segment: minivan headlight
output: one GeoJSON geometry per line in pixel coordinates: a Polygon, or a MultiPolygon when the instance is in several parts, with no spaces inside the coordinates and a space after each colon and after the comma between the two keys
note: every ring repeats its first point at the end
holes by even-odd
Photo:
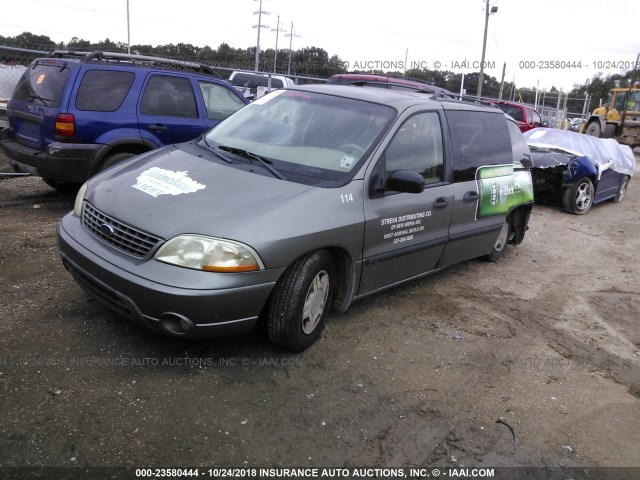
{"type": "Polygon", "coordinates": [[[87,190],[88,182],[85,182],[80,188],[77,194],[75,199],[73,212],[77,217],[81,217],[83,200],[87,190]]]}
{"type": "Polygon", "coordinates": [[[233,241],[197,235],[180,235],[166,242],[155,254],[154,258],[159,261],[192,269],[216,272],[244,272],[255,271],[264,269],[264,265],[255,251],[249,246],[233,241]]]}

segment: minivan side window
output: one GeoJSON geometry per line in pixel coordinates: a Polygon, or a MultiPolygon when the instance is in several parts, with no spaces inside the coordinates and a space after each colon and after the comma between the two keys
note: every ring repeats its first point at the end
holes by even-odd
{"type": "Polygon", "coordinates": [[[475,180],[476,170],[483,166],[507,164],[513,164],[512,147],[506,120],[502,112],[472,111],[447,111],[446,115],[450,128],[452,144],[454,165],[454,182],[459,182],[475,180]]]}
{"type": "Polygon", "coordinates": [[[385,177],[387,178],[394,172],[400,170],[407,170],[419,173],[424,177],[426,184],[443,182],[444,176],[444,164],[442,132],[438,115],[434,112],[424,112],[414,115],[406,120],[394,136],[384,153],[385,169],[385,177]]]}
{"type": "Polygon", "coordinates": [[[188,118],[198,118],[196,102],[190,79],[163,75],[152,75],[145,87],[140,109],[141,113],[146,115],[173,116],[188,118]]]}
{"type": "Polygon", "coordinates": [[[76,99],[76,109],[81,110],[91,111],[112,112],[118,110],[122,104],[134,80],[135,76],[133,72],[114,71],[104,70],[89,70],[84,75],[80,84],[76,99]]]}
{"type": "Polygon", "coordinates": [[[211,82],[199,81],[199,85],[206,108],[208,119],[215,120],[222,120],[241,108],[245,106],[244,102],[228,88],[211,82]]]}

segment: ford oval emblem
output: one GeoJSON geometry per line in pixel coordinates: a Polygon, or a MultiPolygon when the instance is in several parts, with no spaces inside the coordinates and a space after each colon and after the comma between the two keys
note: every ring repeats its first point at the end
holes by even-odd
{"type": "Polygon", "coordinates": [[[110,225],[105,223],[99,226],[99,228],[101,233],[107,236],[112,236],[115,232],[114,228],[110,225]]]}

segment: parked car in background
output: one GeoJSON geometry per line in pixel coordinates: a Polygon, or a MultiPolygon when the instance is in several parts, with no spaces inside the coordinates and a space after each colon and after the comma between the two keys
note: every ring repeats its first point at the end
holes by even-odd
{"type": "Polygon", "coordinates": [[[36,59],[20,78],[8,106],[9,127],[1,131],[0,139],[5,153],[15,170],[42,177],[50,186],[59,189],[75,188],[99,171],[135,155],[169,144],[193,139],[245,105],[248,101],[227,82],[220,79],[208,66],[195,63],[120,53],[55,51],[48,57],[36,59]]]}
{"type": "Polygon", "coordinates": [[[517,122],[518,126],[523,133],[535,128],[542,127],[548,127],[549,123],[545,120],[543,120],[541,116],[534,108],[524,104],[497,100],[491,100],[490,102],[499,108],[504,112],[513,118],[517,122]]]}
{"type": "Polygon", "coordinates": [[[534,198],[530,174],[521,164],[530,153],[515,123],[496,108],[438,98],[418,92],[330,85],[309,85],[275,91],[253,102],[198,139],[149,152],[97,175],[79,190],[73,211],[58,224],[58,238],[63,264],[87,292],[121,314],[154,331],[173,336],[195,338],[246,332],[263,318],[271,341],[284,349],[302,351],[318,339],[331,305],[344,312],[358,299],[465,260],[484,256],[496,262],[509,245],[523,241],[534,198]]]}
{"type": "Polygon", "coordinates": [[[279,75],[264,74],[255,72],[239,71],[233,71],[229,78],[229,82],[249,100],[255,100],[274,90],[296,85],[290,78],[279,75]]]}
{"type": "Polygon", "coordinates": [[[453,98],[453,94],[449,91],[445,89],[426,82],[408,78],[369,74],[350,73],[344,74],[336,74],[330,77],[328,84],[333,85],[366,85],[380,88],[393,89],[410,90],[427,92],[453,98]]]}
{"type": "Polygon", "coordinates": [[[531,151],[531,163],[535,200],[542,202],[548,201],[555,202],[560,201],[567,212],[579,215],[587,213],[593,205],[609,200],[618,203],[623,201],[629,181],[634,172],[635,160],[632,150],[628,146],[622,145],[611,139],[602,139],[573,132],[554,129],[533,129],[524,134],[531,151]]]}
{"type": "Polygon", "coordinates": [[[573,118],[569,120],[568,130],[574,132],[580,132],[581,129],[584,122],[583,118],[578,117],[577,118],[573,118]]]}

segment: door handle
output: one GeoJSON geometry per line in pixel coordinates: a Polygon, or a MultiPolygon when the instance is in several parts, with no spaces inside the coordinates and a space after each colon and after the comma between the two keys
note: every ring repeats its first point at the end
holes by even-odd
{"type": "Polygon", "coordinates": [[[477,192],[473,191],[469,191],[464,194],[463,198],[463,202],[466,203],[471,203],[475,202],[479,199],[479,195],[477,192]]]}
{"type": "Polygon", "coordinates": [[[433,204],[434,208],[439,209],[441,209],[447,207],[448,203],[449,203],[447,199],[443,197],[439,197],[434,200],[433,204]]]}
{"type": "Polygon", "coordinates": [[[159,131],[163,131],[167,130],[167,127],[165,125],[161,124],[156,124],[148,126],[149,130],[159,131]]]}

